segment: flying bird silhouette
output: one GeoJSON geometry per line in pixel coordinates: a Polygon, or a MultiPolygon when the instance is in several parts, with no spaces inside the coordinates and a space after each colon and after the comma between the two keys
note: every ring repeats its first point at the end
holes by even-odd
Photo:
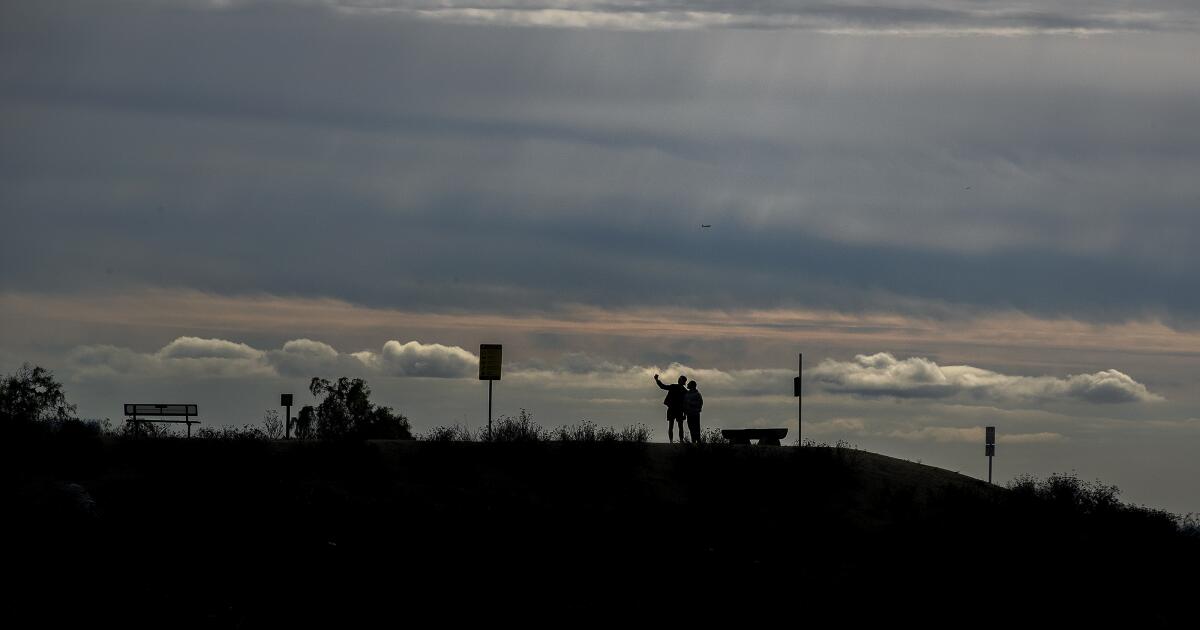
{"type": "Polygon", "coordinates": [[[710,228],[712,227],[711,224],[701,224],[700,227],[703,228],[710,228]]]}

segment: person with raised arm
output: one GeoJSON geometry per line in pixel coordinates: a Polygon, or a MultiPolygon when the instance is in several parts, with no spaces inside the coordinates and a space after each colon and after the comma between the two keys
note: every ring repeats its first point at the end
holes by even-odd
{"type": "Polygon", "coordinates": [[[667,407],[668,434],[669,442],[674,442],[674,425],[676,421],[679,423],[680,443],[684,443],[684,424],[686,417],[686,391],[687,376],[680,375],[677,383],[668,385],[661,381],[658,374],[654,374],[654,380],[661,389],[667,390],[667,394],[663,402],[667,407]]]}

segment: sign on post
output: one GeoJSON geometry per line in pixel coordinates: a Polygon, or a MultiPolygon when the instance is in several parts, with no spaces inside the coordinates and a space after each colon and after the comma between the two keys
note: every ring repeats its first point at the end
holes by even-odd
{"type": "Polygon", "coordinates": [[[502,357],[502,344],[481,344],[479,358],[479,380],[487,380],[489,384],[488,399],[488,440],[492,440],[492,390],[493,382],[501,379],[502,357]]]}
{"type": "Polygon", "coordinates": [[[286,408],[285,425],[285,440],[290,438],[290,426],[291,420],[290,415],[293,402],[293,394],[280,394],[280,405],[286,408]]]}
{"type": "Polygon", "coordinates": [[[501,380],[502,354],[502,344],[480,344],[479,372],[479,380],[501,380]]]}

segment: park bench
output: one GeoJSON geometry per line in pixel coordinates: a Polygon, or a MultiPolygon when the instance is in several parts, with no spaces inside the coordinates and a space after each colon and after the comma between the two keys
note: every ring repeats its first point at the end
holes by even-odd
{"type": "Polygon", "coordinates": [[[781,444],[781,440],[787,435],[788,428],[764,428],[762,429],[725,429],[721,431],[722,435],[733,444],[750,444],[752,440],[757,440],[758,445],[772,445],[777,446],[781,444]]]}
{"type": "Polygon", "coordinates": [[[200,424],[200,421],[191,419],[199,414],[197,405],[193,404],[124,404],[124,413],[134,425],[136,431],[138,423],[149,422],[182,423],[187,425],[187,436],[191,438],[191,424],[200,424]],[[165,417],[181,417],[184,419],[162,419],[165,417]],[[145,417],[150,416],[154,418],[145,417]]]}

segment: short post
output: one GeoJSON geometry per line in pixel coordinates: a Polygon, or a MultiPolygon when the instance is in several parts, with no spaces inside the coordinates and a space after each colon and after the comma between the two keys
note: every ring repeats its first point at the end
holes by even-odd
{"type": "Polygon", "coordinates": [[[285,439],[290,439],[290,419],[291,409],[293,402],[293,394],[281,394],[281,406],[286,407],[285,424],[285,439]]]}
{"type": "Polygon", "coordinates": [[[995,452],[995,426],[988,426],[985,431],[985,454],[988,458],[988,483],[991,484],[992,480],[993,460],[995,452]]]}
{"type": "Polygon", "coordinates": [[[502,344],[481,344],[479,358],[479,380],[485,380],[489,381],[488,404],[488,441],[492,441],[492,403],[493,381],[501,379],[502,355],[502,344]]]}

